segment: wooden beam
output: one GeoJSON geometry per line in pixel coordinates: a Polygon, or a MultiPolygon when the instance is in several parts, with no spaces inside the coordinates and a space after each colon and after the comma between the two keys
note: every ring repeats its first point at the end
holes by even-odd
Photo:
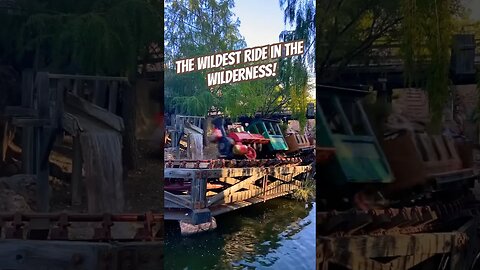
{"type": "Polygon", "coordinates": [[[261,174],[257,174],[253,175],[242,181],[220,192],[214,196],[208,199],[208,204],[206,205],[210,206],[224,200],[239,190],[243,188],[248,188],[251,184],[265,176],[265,172],[261,174]]]}
{"type": "Polygon", "coordinates": [[[5,109],[5,114],[6,116],[21,117],[34,117],[36,114],[36,110],[31,108],[24,107],[18,106],[6,106],[5,109]]]}
{"type": "Polygon", "coordinates": [[[106,81],[95,80],[94,83],[93,103],[98,106],[108,110],[107,93],[108,95],[106,87],[107,85],[106,81]]]}
{"type": "Polygon", "coordinates": [[[84,130],[80,125],[77,118],[73,115],[69,113],[64,113],[63,118],[63,123],[62,125],[64,130],[73,135],[78,133],[79,132],[83,132],[84,130]]]}
{"type": "Polygon", "coordinates": [[[65,112],[64,107],[64,103],[65,95],[66,91],[65,82],[64,80],[61,80],[57,82],[57,87],[54,92],[55,96],[55,107],[56,105],[54,116],[55,117],[54,122],[54,127],[60,130],[63,129],[63,116],[65,112]]]}
{"type": "Polygon", "coordinates": [[[72,205],[80,205],[82,201],[82,194],[81,190],[83,162],[80,139],[78,134],[74,134],[73,139],[73,145],[72,174],[71,179],[72,205]]]}
{"type": "Polygon", "coordinates": [[[64,79],[83,80],[96,80],[111,81],[115,81],[128,82],[128,78],[126,77],[118,77],[100,76],[96,76],[80,75],[76,75],[58,74],[49,74],[49,78],[54,79],[64,79]]]}
{"type": "Polygon", "coordinates": [[[12,119],[12,123],[14,126],[23,127],[42,127],[47,125],[50,124],[50,119],[44,119],[24,118],[20,118],[16,117],[12,119]]]}
{"type": "Polygon", "coordinates": [[[207,190],[206,185],[207,187],[207,179],[205,178],[193,178],[191,184],[191,202],[194,210],[195,209],[201,209],[206,207],[207,205],[207,199],[206,194],[207,190]]]}
{"type": "MultiPolygon", "coordinates": [[[[180,195],[175,195],[167,191],[164,191],[164,197],[165,201],[168,201],[173,203],[176,205],[183,207],[183,208],[192,209],[192,203],[188,200],[179,196],[180,195]]],[[[167,207],[166,204],[165,207],[167,207]]]]}
{"type": "Polygon", "coordinates": [[[37,202],[38,210],[44,212],[48,212],[50,208],[50,189],[49,180],[50,170],[49,155],[53,146],[56,136],[56,129],[46,127],[48,128],[39,128],[39,147],[37,148],[39,151],[37,155],[37,165],[38,163],[37,172],[37,202]]]}
{"type": "Polygon", "coordinates": [[[119,82],[117,81],[113,81],[109,83],[108,100],[108,108],[107,108],[110,112],[115,113],[117,112],[118,97],[120,92],[119,89],[119,82]]]}
{"type": "Polygon", "coordinates": [[[66,97],[66,101],[67,105],[77,109],[95,118],[103,123],[120,132],[124,131],[124,124],[122,118],[113,114],[108,111],[85,100],[69,93],[67,93],[66,97]]]}
{"type": "Polygon", "coordinates": [[[219,181],[232,185],[234,185],[242,181],[242,180],[237,179],[232,177],[222,177],[224,178],[219,178],[219,181]]]}
{"type": "MultiPolygon", "coordinates": [[[[22,136],[21,140],[22,152],[22,167],[24,174],[33,174],[35,169],[34,154],[34,147],[33,143],[34,137],[34,131],[33,127],[28,127],[26,126],[22,128],[22,136]]],[[[22,94],[22,107],[34,110],[33,109],[33,96],[34,78],[32,70],[26,70],[22,72],[22,94]]],[[[36,109],[35,112],[36,115],[36,109]]]]}
{"type": "MultiPolygon", "coordinates": [[[[332,262],[346,267],[352,269],[407,269],[437,254],[443,254],[450,253],[455,250],[459,251],[464,249],[465,245],[457,239],[468,239],[464,232],[457,232],[436,233],[422,233],[410,235],[392,235],[370,236],[368,235],[332,238],[326,237],[320,237],[317,246],[319,247],[318,262],[332,262]],[[390,260],[386,263],[381,264],[375,263],[369,258],[395,258],[400,256],[404,259],[394,260],[390,260]],[[369,264],[370,268],[358,267],[369,264]],[[407,266],[407,268],[395,268],[399,266],[407,266]]],[[[469,221],[464,223],[475,230],[474,222],[469,221]]],[[[464,269],[462,268],[451,268],[454,269],[464,269]]]]}
{"type": "MultiPolygon", "coordinates": [[[[41,127],[36,129],[38,133],[35,158],[37,165],[37,206],[39,211],[45,212],[49,211],[50,194],[49,177],[49,155],[54,139],[55,129],[50,127],[41,127]]],[[[43,72],[39,72],[36,79],[38,118],[49,119],[50,115],[50,84],[49,82],[48,73],[43,72]]]]}
{"type": "Polygon", "coordinates": [[[264,199],[263,195],[262,197],[254,197],[247,199],[244,201],[239,201],[231,203],[212,206],[210,209],[213,217],[214,216],[219,215],[225,213],[245,207],[255,204],[260,203],[265,201],[263,200],[269,200],[287,195],[291,192],[280,192],[282,193],[278,193],[271,195],[266,195],[264,199]]]}
{"type": "Polygon", "coordinates": [[[136,88],[128,87],[125,83],[121,85],[122,87],[122,91],[123,95],[122,100],[122,105],[120,110],[120,114],[123,119],[125,127],[123,134],[123,146],[124,146],[122,150],[124,166],[128,169],[133,169],[137,168],[138,164],[138,151],[135,134],[136,134],[136,109],[138,105],[136,98],[136,88]]]}

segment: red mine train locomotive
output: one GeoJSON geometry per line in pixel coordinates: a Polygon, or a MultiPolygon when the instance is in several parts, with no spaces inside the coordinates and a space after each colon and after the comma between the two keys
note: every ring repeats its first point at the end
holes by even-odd
{"type": "Polygon", "coordinates": [[[219,153],[221,158],[233,159],[236,158],[245,158],[251,160],[257,159],[257,152],[261,149],[263,145],[267,144],[271,141],[259,134],[253,134],[245,131],[243,126],[239,126],[227,133],[224,127],[224,122],[222,118],[218,118],[214,120],[215,128],[210,141],[218,144],[219,153]]]}
{"type": "Polygon", "coordinates": [[[313,154],[314,146],[310,145],[308,138],[304,135],[296,134],[290,134],[285,138],[279,126],[279,122],[274,120],[266,119],[255,119],[246,125],[247,132],[243,125],[238,125],[227,132],[225,129],[225,123],[223,118],[217,118],[212,121],[215,129],[210,141],[217,143],[220,156],[220,158],[231,159],[247,159],[252,160],[260,158],[272,158],[281,159],[289,157],[309,156],[313,154]]]}

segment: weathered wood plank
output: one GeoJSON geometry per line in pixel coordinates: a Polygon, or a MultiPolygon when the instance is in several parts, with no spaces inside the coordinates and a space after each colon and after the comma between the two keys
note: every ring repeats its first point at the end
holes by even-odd
{"type": "Polygon", "coordinates": [[[401,235],[367,236],[354,236],[337,238],[330,241],[332,243],[331,247],[334,247],[332,261],[340,262],[344,265],[355,265],[352,260],[363,257],[370,258],[377,258],[403,256],[410,256],[416,254],[440,254],[452,251],[452,240],[455,233],[422,233],[413,235],[401,235]],[[347,261],[339,255],[344,251],[352,253],[349,261],[347,261]]]}
{"type": "Polygon", "coordinates": [[[16,117],[12,119],[12,124],[19,127],[42,127],[47,125],[51,122],[50,119],[44,119],[24,118],[18,118],[16,117]]]}
{"type": "Polygon", "coordinates": [[[37,103],[38,117],[42,119],[49,119],[50,117],[50,84],[49,80],[48,73],[44,72],[38,72],[37,74],[36,81],[35,86],[36,84],[37,98],[37,103]]]}
{"type": "Polygon", "coordinates": [[[220,178],[219,181],[224,182],[228,184],[233,185],[239,183],[241,180],[231,177],[223,177],[225,178],[220,178]]]}
{"type": "Polygon", "coordinates": [[[79,75],[58,74],[57,74],[49,74],[49,77],[53,79],[64,79],[83,80],[96,80],[111,81],[115,81],[128,82],[128,78],[124,77],[119,77],[99,76],[79,75]]]}
{"type": "Polygon", "coordinates": [[[80,132],[84,131],[83,127],[81,127],[76,117],[73,115],[69,113],[64,113],[63,118],[63,124],[62,124],[65,131],[66,131],[70,134],[76,134],[79,132],[80,132]]]}
{"type": "Polygon", "coordinates": [[[118,81],[111,81],[109,85],[109,89],[108,106],[108,110],[113,113],[115,113],[117,112],[117,108],[119,91],[119,85],[118,81]]]}
{"type": "Polygon", "coordinates": [[[136,139],[136,105],[137,107],[136,93],[137,89],[135,87],[131,87],[126,83],[121,84],[121,89],[123,100],[121,110],[121,116],[125,124],[125,130],[123,138],[124,144],[123,152],[124,162],[124,166],[129,169],[135,169],[137,166],[138,158],[138,153],[136,139]]]}
{"type": "Polygon", "coordinates": [[[67,106],[71,106],[82,111],[83,112],[97,119],[107,125],[120,132],[124,131],[124,126],[123,119],[120,117],[115,115],[100,107],[88,102],[83,99],[68,93],[67,92],[66,99],[67,106]]]}
{"type": "MultiPolygon", "coordinates": [[[[38,139],[36,147],[36,151],[35,160],[37,164],[37,206],[39,211],[45,212],[49,211],[50,192],[49,183],[49,155],[53,141],[51,137],[55,133],[54,129],[45,126],[43,127],[37,128],[37,133],[38,139]]],[[[38,117],[42,119],[46,119],[50,118],[50,93],[48,73],[42,72],[37,73],[36,82],[38,105],[37,103],[38,113],[38,117]]]]}
{"type": "Polygon", "coordinates": [[[108,104],[107,95],[108,93],[106,87],[107,89],[107,82],[105,81],[100,80],[96,80],[95,79],[94,84],[93,103],[98,106],[104,108],[108,110],[108,104]]]}
{"type": "Polygon", "coordinates": [[[262,173],[264,174],[259,174],[251,176],[248,178],[224,190],[212,197],[208,200],[208,206],[212,205],[218,202],[219,201],[224,200],[239,190],[243,188],[247,188],[253,183],[264,176],[266,174],[262,173]]]}
{"type": "Polygon", "coordinates": [[[265,170],[267,170],[268,174],[275,176],[276,175],[282,175],[294,173],[296,175],[306,172],[310,171],[311,168],[308,166],[284,166],[284,167],[262,168],[258,167],[246,168],[232,168],[210,169],[191,169],[169,168],[165,168],[164,174],[166,178],[175,178],[179,177],[181,178],[185,177],[189,178],[193,178],[196,172],[201,172],[205,174],[209,178],[242,177],[256,175],[265,173],[265,170]]]}
{"type": "Polygon", "coordinates": [[[63,128],[63,116],[65,111],[64,108],[64,99],[66,91],[65,90],[65,81],[61,80],[57,82],[57,87],[55,90],[55,104],[56,108],[55,113],[55,127],[59,129],[59,130],[63,128]]]}
{"type": "Polygon", "coordinates": [[[34,174],[36,165],[34,159],[34,143],[35,137],[34,132],[34,128],[30,126],[26,126],[22,128],[22,162],[23,172],[26,174],[34,174]]]}
{"type": "Polygon", "coordinates": [[[207,188],[206,189],[207,183],[207,179],[203,178],[194,178],[193,180],[192,178],[191,189],[191,201],[193,208],[193,209],[197,209],[204,208],[207,206],[207,200],[206,196],[207,188]]]}
{"type": "Polygon", "coordinates": [[[71,89],[71,93],[74,95],[79,95],[80,93],[80,89],[79,84],[82,82],[78,80],[72,80],[71,82],[72,86],[71,89]]]}
{"type": "MultiPolygon", "coordinates": [[[[182,197],[180,196],[182,195],[175,195],[167,191],[164,191],[164,199],[166,202],[167,205],[167,202],[171,202],[175,204],[176,205],[181,206],[184,208],[191,209],[192,205],[192,203],[188,200],[182,197]]],[[[167,207],[166,205],[165,207],[167,207]]]]}
{"type": "MultiPolygon", "coordinates": [[[[198,182],[192,186],[191,195],[172,195],[176,198],[183,198],[191,201],[194,207],[190,209],[198,209],[207,208],[215,215],[232,211],[253,204],[290,194],[301,186],[303,178],[299,177],[302,173],[307,173],[311,170],[311,166],[297,166],[296,165],[281,167],[260,167],[238,168],[199,169],[197,168],[164,168],[164,177],[169,178],[177,178],[192,179],[192,183],[198,182]],[[207,181],[203,179],[212,179],[233,185],[217,193],[204,191],[199,185],[198,180],[207,181]],[[265,186],[258,186],[254,184],[257,180],[265,180],[268,176],[268,181],[265,186]],[[200,194],[207,196],[207,205],[202,207],[200,194]],[[242,180],[235,178],[242,177],[242,180]]],[[[181,211],[189,209],[165,199],[166,203],[171,209],[166,210],[166,213],[177,213],[181,211]]],[[[166,216],[172,219],[180,216],[171,214],[166,216]]]]}
{"type": "Polygon", "coordinates": [[[81,188],[82,178],[83,160],[81,150],[81,145],[79,136],[76,133],[73,139],[73,158],[71,182],[72,201],[72,205],[80,205],[82,200],[82,196],[81,188]]]}
{"type": "Polygon", "coordinates": [[[33,108],[33,99],[34,101],[33,95],[34,79],[34,75],[33,70],[29,69],[22,71],[22,86],[21,84],[22,90],[22,107],[31,108],[33,108]]]}
{"type": "Polygon", "coordinates": [[[37,157],[38,162],[37,177],[37,202],[38,210],[44,212],[48,212],[50,208],[50,187],[49,183],[50,167],[49,156],[53,146],[56,136],[56,129],[49,127],[45,127],[43,128],[39,128],[39,151],[37,157]]]}
{"type": "Polygon", "coordinates": [[[36,114],[36,110],[32,108],[23,107],[19,106],[6,106],[5,109],[5,114],[6,116],[21,117],[34,117],[36,114]]]}
{"type": "MultiPolygon", "coordinates": [[[[32,127],[22,127],[22,137],[21,142],[22,148],[22,164],[24,173],[29,174],[33,174],[35,169],[34,156],[33,139],[34,141],[34,131],[32,127]]],[[[22,74],[22,107],[27,108],[33,109],[33,98],[34,76],[32,70],[25,70],[22,74]]],[[[36,113],[36,111],[33,112],[36,113]]]]}
{"type": "Polygon", "coordinates": [[[265,196],[265,198],[261,197],[253,197],[249,199],[242,201],[235,202],[227,204],[212,206],[211,209],[212,216],[220,215],[221,214],[235,210],[252,205],[254,204],[263,202],[265,200],[269,200],[287,195],[290,192],[282,192],[284,193],[279,193],[272,195],[265,196]]]}

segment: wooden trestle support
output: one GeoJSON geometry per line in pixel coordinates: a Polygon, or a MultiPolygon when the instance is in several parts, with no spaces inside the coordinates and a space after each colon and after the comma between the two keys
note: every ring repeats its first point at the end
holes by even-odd
{"type": "Polygon", "coordinates": [[[471,270],[480,269],[480,248],[478,234],[478,219],[480,212],[479,203],[474,204],[454,202],[454,203],[439,204],[432,207],[414,207],[399,209],[388,209],[384,211],[318,213],[317,236],[317,270],[341,270],[345,269],[360,270],[423,270],[437,269],[448,270],[471,270]]]}
{"type": "Polygon", "coordinates": [[[228,161],[220,165],[215,161],[174,161],[166,162],[166,167],[164,171],[165,181],[165,220],[176,220],[194,225],[211,222],[213,216],[232,211],[250,205],[286,195],[301,187],[304,180],[308,179],[312,169],[312,165],[300,165],[297,159],[274,163],[267,160],[259,163],[250,162],[238,163],[228,161]],[[171,188],[178,186],[178,190],[171,188]]]}

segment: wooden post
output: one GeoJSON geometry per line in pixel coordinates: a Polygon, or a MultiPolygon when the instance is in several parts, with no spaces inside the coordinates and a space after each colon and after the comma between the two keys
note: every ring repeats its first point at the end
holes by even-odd
{"type": "MultiPolygon", "coordinates": [[[[21,145],[22,149],[22,162],[23,172],[26,174],[31,174],[35,173],[34,150],[34,143],[33,145],[34,137],[34,128],[25,126],[26,127],[22,127],[21,145]]],[[[34,78],[32,70],[25,70],[22,74],[22,107],[27,108],[33,108],[33,89],[34,87],[33,82],[34,78]]]]}
{"type": "Polygon", "coordinates": [[[203,146],[205,147],[209,143],[207,134],[208,132],[208,124],[207,120],[208,121],[206,117],[202,119],[201,124],[202,122],[202,127],[201,127],[203,131],[203,146]]]}
{"type": "Polygon", "coordinates": [[[193,209],[201,209],[206,207],[207,200],[206,199],[206,193],[207,179],[202,177],[200,178],[193,178],[191,183],[191,197],[193,209]]]}
{"type": "Polygon", "coordinates": [[[93,103],[99,106],[108,110],[108,104],[109,106],[107,94],[107,82],[103,80],[97,79],[94,83],[93,103]]]}
{"type": "MultiPolygon", "coordinates": [[[[49,206],[50,193],[49,184],[49,154],[54,142],[55,136],[54,128],[50,127],[41,127],[37,129],[38,135],[37,133],[36,161],[38,165],[37,170],[37,200],[38,210],[44,212],[49,212],[49,206]]],[[[41,119],[50,119],[50,121],[55,120],[50,118],[50,94],[48,73],[40,72],[37,75],[38,110],[38,117],[41,119]]]]}
{"type": "Polygon", "coordinates": [[[175,157],[176,159],[180,159],[180,139],[181,141],[180,133],[181,132],[176,129],[175,128],[173,135],[174,133],[174,140],[171,141],[174,142],[175,152],[175,157]]]}
{"type": "Polygon", "coordinates": [[[192,159],[192,155],[191,146],[190,140],[191,134],[187,134],[186,138],[187,142],[187,159],[192,159]]]}
{"type": "Polygon", "coordinates": [[[135,88],[133,87],[127,87],[126,83],[124,83],[122,89],[123,96],[122,103],[122,117],[124,121],[125,129],[123,140],[124,147],[123,148],[123,156],[124,164],[127,169],[135,169],[137,166],[137,147],[135,133],[136,126],[135,121],[136,114],[135,112],[136,100],[135,95],[136,97],[135,88]]]}
{"type": "MultiPolygon", "coordinates": [[[[55,112],[55,123],[53,123],[53,127],[57,128],[59,130],[63,130],[63,118],[65,111],[65,103],[64,105],[65,99],[66,85],[65,80],[60,80],[57,82],[57,86],[55,94],[55,107],[56,105],[55,112]]],[[[63,140],[63,135],[61,139],[63,140]]]]}
{"type": "MultiPolygon", "coordinates": [[[[72,81],[73,85],[72,87],[72,91],[71,91],[73,95],[79,95],[79,88],[80,80],[74,79],[72,81]]],[[[83,98],[83,95],[79,96],[83,98]]]]}
{"type": "Polygon", "coordinates": [[[107,109],[111,112],[115,114],[117,113],[117,106],[119,93],[118,89],[119,85],[119,82],[115,81],[112,81],[109,86],[109,92],[108,105],[107,103],[108,107],[107,109]]]}
{"type": "Polygon", "coordinates": [[[37,185],[38,199],[39,197],[38,204],[39,210],[43,212],[48,212],[50,205],[50,187],[49,182],[50,170],[49,155],[53,147],[56,138],[55,133],[55,129],[51,128],[43,128],[39,135],[40,135],[41,149],[39,155],[39,164],[37,174],[37,185]]]}
{"type": "Polygon", "coordinates": [[[72,174],[71,183],[72,201],[72,205],[81,205],[81,186],[82,176],[83,160],[81,151],[81,147],[79,134],[76,134],[73,138],[73,155],[72,174]]]}

